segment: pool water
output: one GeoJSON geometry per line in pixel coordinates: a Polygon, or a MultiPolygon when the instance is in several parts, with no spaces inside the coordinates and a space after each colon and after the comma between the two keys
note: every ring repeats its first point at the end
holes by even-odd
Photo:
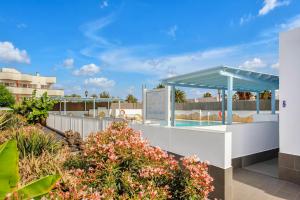
{"type": "Polygon", "coordinates": [[[218,125],[222,125],[222,122],[214,121],[200,121],[184,120],[176,120],[175,122],[175,126],[179,127],[188,126],[209,126],[218,125]]]}

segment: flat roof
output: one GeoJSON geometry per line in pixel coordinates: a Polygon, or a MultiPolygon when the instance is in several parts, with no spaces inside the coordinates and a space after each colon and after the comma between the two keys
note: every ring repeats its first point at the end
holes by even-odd
{"type": "Polygon", "coordinates": [[[204,88],[211,89],[227,89],[228,77],[233,77],[233,91],[241,91],[260,92],[266,90],[277,90],[279,87],[279,76],[275,75],[257,72],[236,68],[225,66],[218,66],[216,67],[210,68],[194,72],[176,76],[164,79],[162,81],[163,84],[182,87],[204,88]]]}

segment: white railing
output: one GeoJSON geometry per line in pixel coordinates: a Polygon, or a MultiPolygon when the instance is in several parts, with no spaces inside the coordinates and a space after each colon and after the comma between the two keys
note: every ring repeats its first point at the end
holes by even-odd
{"type": "Polygon", "coordinates": [[[84,138],[85,138],[90,134],[94,132],[105,130],[113,121],[118,121],[122,119],[103,118],[105,119],[103,119],[86,117],[72,116],[62,115],[58,114],[50,113],[47,119],[47,125],[48,127],[58,131],[63,132],[70,130],[74,131],[79,132],[83,139],[84,138]]]}

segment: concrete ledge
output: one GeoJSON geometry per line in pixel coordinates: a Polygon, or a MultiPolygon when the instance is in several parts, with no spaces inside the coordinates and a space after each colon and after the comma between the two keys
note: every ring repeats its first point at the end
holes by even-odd
{"type": "Polygon", "coordinates": [[[296,155],[281,153],[279,153],[279,178],[285,180],[295,183],[300,185],[300,156],[296,155]]]}
{"type": "Polygon", "coordinates": [[[274,149],[266,151],[265,151],[249,155],[237,158],[232,159],[232,167],[235,168],[240,168],[248,166],[256,163],[261,162],[275,158],[278,156],[279,149],[274,149]]]}
{"type": "MultiPolygon", "coordinates": [[[[213,184],[215,188],[214,192],[211,193],[209,197],[211,199],[215,199],[213,198],[220,199],[228,200],[232,199],[232,176],[233,178],[232,166],[231,168],[223,169],[222,168],[211,165],[209,165],[208,173],[214,178],[213,184]]],[[[174,156],[176,160],[180,160],[183,156],[176,154],[175,154],[171,152],[167,152],[170,154],[174,156]]]]}

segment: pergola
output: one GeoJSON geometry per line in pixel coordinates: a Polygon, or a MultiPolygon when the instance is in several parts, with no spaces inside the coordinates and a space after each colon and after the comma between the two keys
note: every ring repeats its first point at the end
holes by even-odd
{"type": "Polygon", "coordinates": [[[119,98],[87,98],[79,98],[59,97],[54,99],[58,100],[60,104],[60,114],[62,110],[61,109],[62,106],[61,105],[63,101],[64,105],[64,109],[63,114],[67,115],[67,111],[66,106],[67,102],[84,102],[85,104],[85,112],[86,110],[86,102],[91,101],[93,102],[93,117],[96,117],[96,102],[107,102],[108,106],[108,110],[110,107],[110,103],[117,102],[118,102],[118,106],[120,111],[120,103],[125,101],[119,98]]]}
{"type": "Polygon", "coordinates": [[[217,67],[211,68],[194,72],[165,79],[161,80],[163,84],[171,86],[171,125],[174,126],[175,114],[175,87],[205,88],[208,89],[217,89],[222,90],[222,123],[225,124],[225,90],[227,90],[227,124],[232,124],[232,101],[233,91],[252,92],[256,92],[257,96],[256,101],[256,105],[257,113],[259,113],[259,93],[265,90],[271,90],[272,97],[271,98],[271,106],[272,114],[275,114],[275,92],[279,87],[279,77],[275,75],[268,74],[251,71],[225,66],[219,66],[217,67]]]}

